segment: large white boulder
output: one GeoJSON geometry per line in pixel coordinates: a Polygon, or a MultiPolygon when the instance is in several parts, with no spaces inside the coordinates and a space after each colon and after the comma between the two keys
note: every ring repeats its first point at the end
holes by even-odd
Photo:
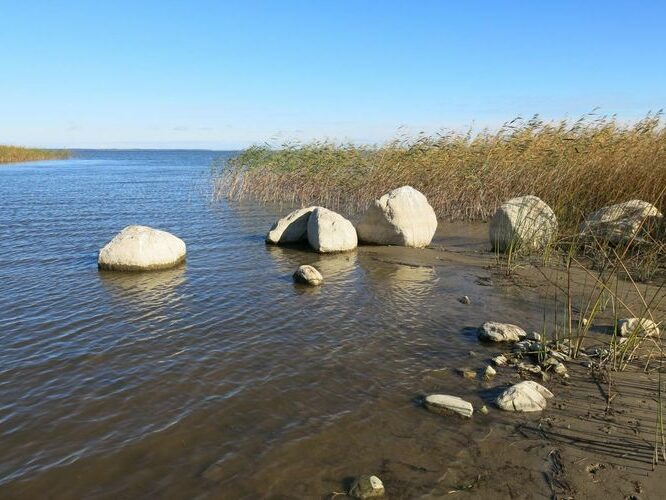
{"type": "Polygon", "coordinates": [[[604,207],[587,216],[579,228],[581,236],[594,238],[614,244],[621,244],[637,236],[641,228],[648,229],[658,220],[664,217],[655,205],[639,200],[632,200],[627,202],[604,207]]]}
{"type": "Polygon", "coordinates": [[[618,326],[617,330],[620,336],[627,337],[635,335],[641,337],[658,337],[660,332],[657,324],[652,320],[645,318],[635,318],[626,318],[618,320],[618,326]]]}
{"type": "Polygon", "coordinates": [[[361,241],[371,243],[385,245],[395,245],[420,248],[429,245],[435,233],[437,226],[437,219],[434,211],[423,194],[410,186],[403,186],[389,192],[371,204],[357,226],[358,236],[361,241]]]}
{"type": "Polygon", "coordinates": [[[541,411],[547,407],[547,400],[554,396],[549,390],[537,383],[532,381],[524,381],[514,385],[507,389],[497,398],[496,403],[499,408],[506,411],[527,412],[541,411]]]}
{"type": "Polygon", "coordinates": [[[558,225],[556,215],[548,205],[536,196],[529,195],[514,198],[502,204],[496,211],[491,219],[489,226],[489,237],[493,250],[501,252],[513,251],[518,249],[530,251],[543,249],[551,241],[556,237],[558,225]]]}
{"type": "Polygon", "coordinates": [[[310,245],[315,251],[322,253],[340,252],[352,250],[356,248],[358,243],[356,230],[351,222],[340,215],[332,211],[322,207],[316,207],[310,215],[307,226],[307,238],[310,245]]]}
{"type": "Polygon", "coordinates": [[[266,237],[266,242],[274,244],[291,243],[302,241],[306,239],[307,235],[307,226],[310,215],[316,207],[312,206],[295,210],[277,221],[270,229],[266,237]]]}
{"type": "Polygon", "coordinates": [[[186,256],[186,245],[181,239],[167,232],[140,225],[132,225],[125,228],[100,250],[98,258],[98,267],[103,270],[126,271],[140,271],[166,269],[173,267],[183,262],[186,256]]]}
{"type": "Polygon", "coordinates": [[[466,418],[471,418],[473,412],[473,408],[472,404],[456,396],[436,394],[426,396],[424,403],[427,409],[436,413],[443,414],[456,414],[466,418]]]}
{"type": "Polygon", "coordinates": [[[520,327],[515,325],[489,321],[491,322],[486,322],[478,328],[478,338],[483,341],[500,342],[516,342],[526,337],[526,332],[520,327]]]}

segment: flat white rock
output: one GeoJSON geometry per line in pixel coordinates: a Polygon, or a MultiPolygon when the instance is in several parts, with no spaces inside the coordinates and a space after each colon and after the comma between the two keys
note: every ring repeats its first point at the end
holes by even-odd
{"type": "Polygon", "coordinates": [[[437,413],[452,414],[457,414],[466,418],[471,418],[473,412],[473,408],[472,404],[456,396],[435,394],[434,395],[430,395],[425,398],[425,405],[428,409],[437,413]]]}
{"type": "Polygon", "coordinates": [[[166,269],[173,267],[183,262],[186,257],[186,246],[183,240],[167,232],[140,225],[132,225],[126,227],[99,251],[98,260],[98,267],[103,270],[126,271],[140,271],[166,269]]]}
{"type": "Polygon", "coordinates": [[[434,211],[423,194],[410,186],[403,186],[385,194],[370,205],[357,225],[359,239],[365,242],[383,245],[394,245],[421,248],[430,244],[437,228],[437,219],[434,211]]]}
{"type": "Polygon", "coordinates": [[[547,400],[554,396],[549,390],[537,383],[532,381],[524,381],[514,385],[507,389],[497,398],[496,403],[499,408],[506,411],[525,412],[530,412],[541,411],[547,407],[547,400]]]}
{"type": "Polygon", "coordinates": [[[270,229],[266,237],[266,242],[274,244],[291,243],[302,241],[306,239],[307,230],[307,226],[310,215],[316,207],[313,206],[305,208],[297,209],[277,221],[270,229]]]}
{"type": "Polygon", "coordinates": [[[626,202],[604,207],[587,216],[585,220],[580,226],[579,230],[582,236],[593,237],[603,241],[607,241],[612,244],[620,244],[637,236],[640,229],[648,227],[656,220],[661,219],[663,216],[653,204],[640,200],[633,200],[626,202]]]}
{"type": "Polygon", "coordinates": [[[637,318],[627,318],[618,320],[618,332],[620,336],[625,337],[635,335],[649,337],[658,337],[660,332],[657,324],[652,320],[645,318],[637,318]]]}
{"type": "Polygon", "coordinates": [[[491,219],[489,226],[489,240],[494,251],[504,252],[521,249],[538,250],[543,248],[556,236],[558,227],[557,220],[554,212],[546,203],[536,196],[528,195],[511,199],[501,205],[496,211],[491,219]]]}
{"type": "Polygon", "coordinates": [[[322,207],[316,207],[310,215],[307,226],[307,238],[310,245],[315,251],[322,253],[340,252],[352,250],[356,248],[358,243],[356,230],[351,222],[339,214],[322,207]]]}
{"type": "Polygon", "coordinates": [[[526,332],[521,328],[516,325],[496,322],[485,322],[478,330],[478,337],[480,340],[496,342],[516,342],[527,336],[526,332]]]}

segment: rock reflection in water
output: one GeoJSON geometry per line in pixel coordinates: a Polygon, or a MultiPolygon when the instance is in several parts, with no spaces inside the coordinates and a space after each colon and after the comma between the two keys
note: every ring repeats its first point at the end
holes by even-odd
{"type": "Polygon", "coordinates": [[[137,307],[161,307],[170,306],[182,299],[177,288],[186,282],[186,265],[169,270],[145,272],[117,272],[103,271],[99,272],[99,277],[105,288],[115,298],[121,300],[129,305],[137,307]]]}

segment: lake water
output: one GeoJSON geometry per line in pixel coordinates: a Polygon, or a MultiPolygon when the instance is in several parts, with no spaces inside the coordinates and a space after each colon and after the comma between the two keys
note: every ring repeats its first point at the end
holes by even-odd
{"type": "Polygon", "coordinates": [[[455,375],[455,367],[483,368],[491,349],[479,347],[472,329],[486,319],[514,320],[517,308],[523,325],[538,327],[540,305],[524,303],[521,297],[486,286],[490,272],[469,253],[484,248],[484,227],[441,226],[434,244],[447,252],[367,247],[342,255],[319,256],[304,249],[267,247],[263,237],[273,221],[291,208],[243,202],[210,202],[210,164],[230,154],[201,151],[78,151],[71,160],[0,167],[0,498],[319,498],[344,488],[349,478],[362,473],[378,473],[397,499],[446,492],[445,471],[456,466],[457,452],[487,433],[489,422],[502,423],[499,416],[468,422],[436,416],[418,407],[418,396],[433,391],[455,393],[481,406],[484,387],[455,375]],[[163,228],[187,241],[188,263],[174,270],[140,274],[98,272],[96,262],[97,250],[129,223],[163,228]],[[314,290],[292,284],[291,273],[303,262],[319,266],[327,282],[314,290]],[[456,299],[469,294],[473,304],[463,305],[456,299]]]}

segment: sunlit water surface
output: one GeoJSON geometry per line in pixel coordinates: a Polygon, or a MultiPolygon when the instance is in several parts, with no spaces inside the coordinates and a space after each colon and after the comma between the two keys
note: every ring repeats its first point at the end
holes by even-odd
{"type": "MultiPolygon", "coordinates": [[[[229,154],[195,151],[78,151],[71,160],[0,167],[0,496],[14,498],[152,497],[173,498],[318,498],[344,487],[350,475],[379,472],[398,498],[438,491],[438,481],[461,447],[486,432],[488,422],[463,422],[430,414],[417,405],[417,396],[431,391],[452,392],[480,404],[479,387],[455,375],[455,366],[481,367],[484,359],[469,355],[478,345],[471,327],[486,319],[512,319],[507,312],[521,306],[528,317],[538,315],[509,294],[497,294],[483,281],[489,274],[482,266],[449,263],[420,265],[402,263],[419,258],[418,249],[386,253],[375,246],[340,255],[318,256],[303,249],[266,247],[263,237],[274,220],[288,208],[249,203],[211,203],[209,189],[210,166],[229,154]],[[167,230],[187,241],[188,263],[175,270],[142,274],[98,272],[96,264],[97,250],[128,224],[143,224],[167,230]],[[292,284],[291,273],[302,262],[319,266],[327,282],[315,290],[292,284]],[[468,294],[474,301],[466,306],[455,299],[468,294]]],[[[439,232],[435,244],[461,249],[468,241],[439,232]]],[[[470,229],[469,245],[480,249],[479,231],[470,229]]]]}

